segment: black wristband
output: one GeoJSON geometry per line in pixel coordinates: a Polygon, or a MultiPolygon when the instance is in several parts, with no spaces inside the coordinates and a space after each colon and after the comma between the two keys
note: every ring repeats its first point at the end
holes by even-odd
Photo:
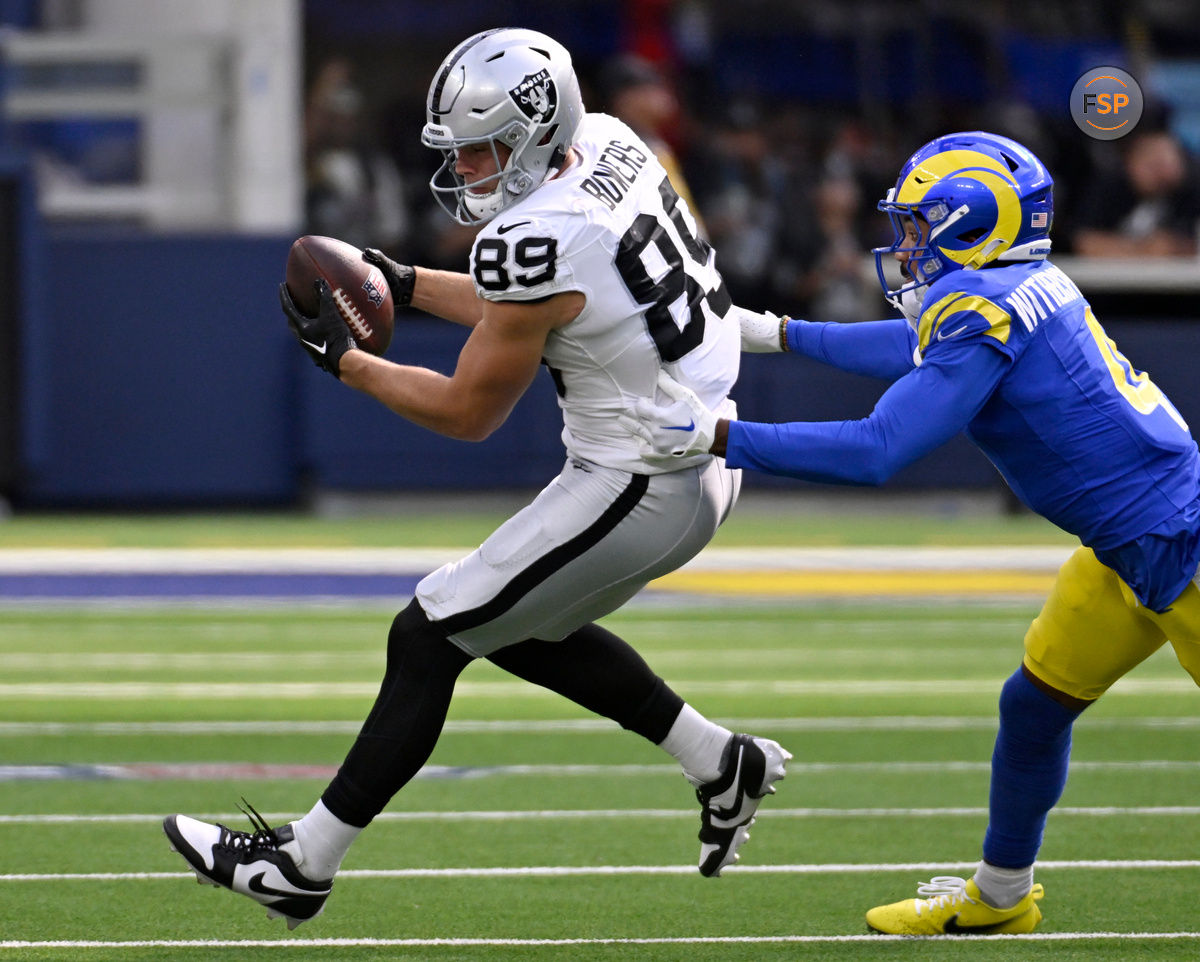
{"type": "Polygon", "coordinates": [[[393,299],[393,306],[404,307],[411,304],[415,285],[416,273],[414,267],[398,263],[376,248],[365,248],[362,254],[364,260],[378,268],[383,274],[393,299]]]}
{"type": "Polygon", "coordinates": [[[416,272],[413,266],[397,264],[392,291],[395,306],[407,306],[411,304],[415,285],[416,272]]]}

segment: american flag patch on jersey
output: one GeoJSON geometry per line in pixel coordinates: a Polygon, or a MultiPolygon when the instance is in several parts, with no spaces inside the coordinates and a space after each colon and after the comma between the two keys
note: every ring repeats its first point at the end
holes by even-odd
{"type": "Polygon", "coordinates": [[[1048,222],[1048,214],[1045,212],[1036,212],[1031,215],[1031,221],[1030,226],[1033,228],[1043,228],[1047,226],[1048,222]]]}

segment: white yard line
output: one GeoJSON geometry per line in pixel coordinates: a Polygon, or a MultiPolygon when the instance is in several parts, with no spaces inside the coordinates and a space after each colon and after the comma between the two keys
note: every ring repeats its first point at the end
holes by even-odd
{"type": "MultiPolygon", "coordinates": [[[[339,871],[338,881],[351,879],[508,878],[647,876],[693,876],[696,872],[695,865],[633,865],[627,866],[507,866],[443,868],[375,869],[351,869],[339,871]]],[[[909,872],[967,871],[979,865],[975,862],[838,863],[732,866],[722,871],[730,874],[781,875],[826,875],[909,872]]],[[[0,883],[49,882],[79,881],[83,882],[150,881],[185,878],[194,880],[195,872],[78,873],[24,873],[0,874],[0,883]]],[[[1048,860],[1038,862],[1038,870],[1194,870],[1200,867],[1200,860],[1048,860]]]]}
{"type": "MultiPolygon", "coordinates": [[[[493,810],[385,812],[375,817],[375,822],[469,822],[616,819],[695,819],[694,808],[681,809],[493,810]]],[[[895,807],[889,808],[772,808],[763,811],[771,819],[843,819],[987,817],[986,807],[895,807]]],[[[14,825],[159,824],[163,817],[161,813],[115,814],[29,814],[0,814],[0,827],[14,825]]],[[[1114,807],[1063,806],[1054,808],[1052,817],[1112,818],[1117,817],[1200,817],[1200,806],[1146,806],[1114,807]]],[[[240,813],[196,813],[196,817],[211,821],[234,822],[245,817],[240,813]]],[[[296,813],[268,813],[263,816],[270,822],[282,822],[294,817],[296,813]]]]}
{"type": "MultiPolygon", "coordinates": [[[[251,782],[284,779],[300,780],[307,779],[328,780],[336,773],[337,765],[239,762],[136,762],[128,763],[95,763],[0,765],[0,781],[122,781],[237,780],[251,782]]],[[[426,765],[415,774],[415,779],[472,780],[500,777],[601,777],[607,779],[618,777],[680,776],[678,765],[668,764],[596,764],[426,765]]],[[[926,761],[860,762],[847,763],[793,762],[787,767],[790,774],[802,776],[864,774],[880,775],[901,774],[989,773],[989,760],[962,761],[926,761]]],[[[1200,771],[1200,760],[1143,759],[1126,761],[1076,761],[1071,765],[1074,772],[1189,773],[1200,771]]]]}
{"type": "MultiPolygon", "coordinates": [[[[184,736],[237,735],[354,735],[362,726],[362,720],[348,719],[341,721],[200,721],[122,722],[0,722],[0,738],[45,738],[49,736],[105,736],[150,735],[184,736]]],[[[738,732],[881,732],[995,732],[996,717],[979,715],[915,716],[882,715],[875,717],[783,717],[779,719],[735,719],[714,717],[714,721],[738,732]]],[[[444,731],[453,734],[565,734],[617,734],[623,731],[617,723],[603,719],[517,719],[465,720],[446,721],[444,731]]],[[[1200,727],[1200,716],[1162,717],[1129,717],[1087,720],[1087,730],[1166,729],[1192,730],[1200,727]]]]}
{"type": "MultiPolygon", "coordinates": [[[[150,940],[104,941],[94,940],[0,941],[0,949],[62,949],[67,951],[91,948],[158,948],[171,949],[194,948],[265,948],[290,949],[299,948],[384,947],[406,948],[443,947],[546,947],[628,945],[700,945],[881,943],[923,941],[922,937],[875,934],[850,935],[697,936],[687,937],[516,939],[482,938],[441,938],[419,939],[342,938],[314,939],[284,937],[274,940],[150,940]]],[[[1038,942],[1191,940],[1200,939],[1200,932],[1101,932],[1036,933],[1007,935],[979,935],[926,937],[939,941],[967,941],[1038,942]]]]}
{"type": "MultiPolygon", "coordinates": [[[[267,701],[321,698],[373,698],[378,692],[378,682],[273,682],[258,680],[246,682],[153,682],[149,681],[83,682],[0,682],[0,701],[15,699],[76,702],[83,699],[126,700],[230,700],[253,698],[267,701]]],[[[881,680],[853,679],[788,680],[736,679],[717,681],[691,680],[677,685],[689,695],[793,695],[875,697],[927,695],[934,698],[949,695],[997,695],[1002,680],[926,679],[881,680]]],[[[555,692],[514,679],[510,681],[464,681],[457,684],[454,698],[559,699],[555,692]]],[[[1127,695],[1158,695],[1195,693],[1196,685],[1187,675],[1176,678],[1122,678],[1107,692],[1108,697],[1127,695]]]]}
{"type": "MultiPolygon", "coordinates": [[[[424,573],[471,552],[472,547],[443,547],[413,548],[0,548],[0,574],[63,573],[226,573],[231,572],[424,573]]],[[[707,548],[681,570],[689,571],[842,570],[886,571],[983,569],[992,570],[1055,571],[1075,549],[1065,546],[891,547],[832,547],[810,548],[772,547],[707,548]]]]}
{"type": "MultiPolygon", "coordinates": [[[[0,722],[0,738],[130,736],[208,737],[215,735],[355,735],[362,726],[361,719],[317,721],[171,721],[149,722],[0,722]]],[[[718,723],[737,731],[844,732],[901,731],[995,731],[998,721],[992,716],[882,716],[874,717],[811,717],[713,718],[718,723]]],[[[568,719],[498,720],[449,720],[442,731],[455,734],[611,734],[623,732],[615,722],[603,719],[568,719]]],[[[1087,730],[1193,730],[1200,727],[1200,716],[1173,717],[1121,717],[1085,719],[1087,730]]]]}

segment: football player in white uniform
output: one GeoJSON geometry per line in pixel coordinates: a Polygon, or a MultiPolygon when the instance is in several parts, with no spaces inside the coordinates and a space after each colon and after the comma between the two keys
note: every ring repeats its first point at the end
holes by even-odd
{"type": "Polygon", "coordinates": [[[450,53],[431,84],[422,141],[445,156],[430,185],[437,199],[460,224],[485,224],[471,251],[469,275],[398,265],[374,250],[363,254],[387,276],[395,300],[472,328],[452,376],[384,360],[356,348],[325,288],[318,317],[301,315],[281,285],[281,299],[293,330],[316,364],[415,423],[450,437],[480,441],[502,424],[543,363],[551,369],[564,419],[565,467],[543,491],[471,554],[426,576],[389,631],[387,668],[378,698],[339,772],[307,816],[273,829],[251,810],[252,834],[174,814],[163,823],[171,843],[202,879],[251,897],[294,926],[322,911],[336,871],[354,839],[423,765],[438,739],[458,675],[473,658],[484,657],[642,735],[678,759],[702,806],[700,873],[710,877],[735,860],[761,798],[772,792],[790,754],[770,739],[729,732],[686,705],[628,644],[594,622],[697,554],[727,515],[737,496],[740,476],[707,454],[666,464],[643,460],[639,440],[617,421],[636,399],[653,393],[660,370],[687,385],[712,407],[734,416],[728,393],[738,374],[740,330],[709,246],[697,236],[695,220],[646,144],[615,117],[585,113],[569,54],[557,41],[528,29],[497,29],[471,36],[450,53]]]}

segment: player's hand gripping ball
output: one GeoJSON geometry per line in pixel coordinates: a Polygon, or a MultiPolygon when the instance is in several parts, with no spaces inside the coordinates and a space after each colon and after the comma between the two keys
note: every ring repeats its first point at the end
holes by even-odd
{"type": "Polygon", "coordinates": [[[382,355],[389,345],[394,330],[394,302],[388,283],[378,266],[364,261],[360,249],[333,238],[317,235],[304,235],[292,244],[287,260],[285,280],[288,293],[297,309],[306,316],[315,318],[321,308],[315,283],[319,278],[327,282],[338,312],[358,347],[375,355],[382,355]]]}

